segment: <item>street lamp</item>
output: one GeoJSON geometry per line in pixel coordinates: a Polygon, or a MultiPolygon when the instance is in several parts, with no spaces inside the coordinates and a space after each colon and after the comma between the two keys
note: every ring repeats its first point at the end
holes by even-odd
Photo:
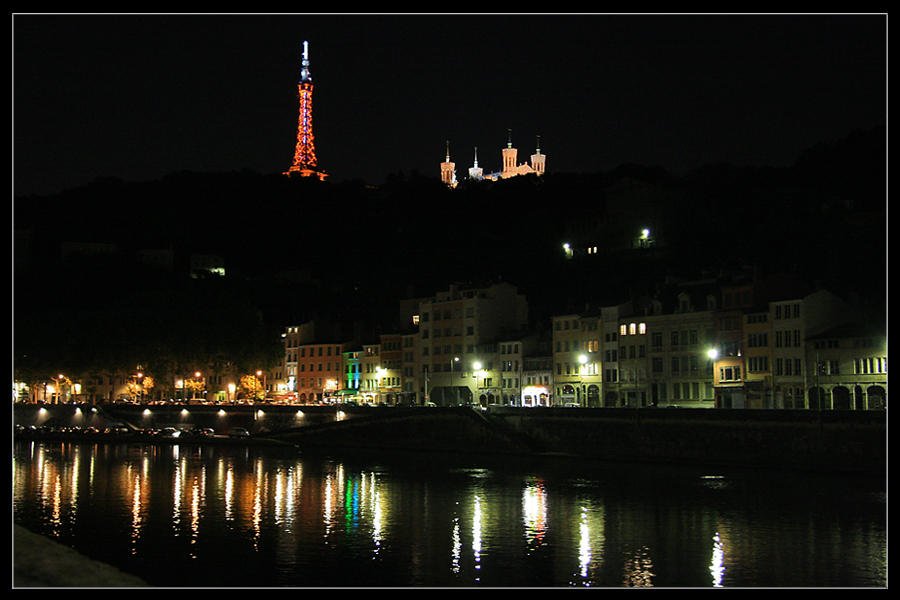
{"type": "Polygon", "coordinates": [[[143,388],[142,384],[143,372],[138,372],[130,378],[132,379],[130,393],[138,402],[138,403],[142,403],[143,399],[143,388]]]}
{"type": "Polygon", "coordinates": [[[56,386],[57,399],[57,403],[64,403],[65,401],[63,394],[63,389],[64,385],[68,385],[71,389],[72,381],[68,377],[60,373],[56,378],[58,382],[56,386]]]}
{"type": "Polygon", "coordinates": [[[376,367],[376,391],[377,389],[376,398],[376,404],[378,399],[383,399],[382,393],[382,389],[385,387],[382,383],[382,379],[385,377],[386,369],[380,366],[376,367]]]}
{"type": "Polygon", "coordinates": [[[713,388],[714,402],[714,406],[718,406],[718,401],[716,397],[717,396],[715,387],[716,379],[715,364],[720,355],[718,348],[712,348],[707,351],[707,355],[711,362],[710,367],[713,388]]]}
{"type": "Polygon", "coordinates": [[[201,400],[205,400],[206,396],[205,383],[202,373],[200,371],[196,371],[193,378],[191,382],[192,386],[192,397],[196,399],[196,395],[197,391],[201,391],[201,400]]]}
{"type": "MultiPolygon", "coordinates": [[[[459,357],[455,357],[449,362],[450,372],[450,383],[451,393],[453,392],[454,388],[453,376],[454,370],[454,363],[459,361],[459,357]]],[[[457,391],[456,396],[456,404],[459,405],[459,396],[457,391]]]]}
{"type": "Polygon", "coordinates": [[[481,362],[477,361],[473,363],[473,374],[475,378],[474,395],[477,400],[478,394],[478,374],[481,370],[483,366],[481,362]]]}
{"type": "Polygon", "coordinates": [[[578,360],[581,365],[579,372],[581,379],[581,402],[582,406],[588,406],[587,397],[587,387],[584,379],[585,375],[589,374],[589,370],[586,368],[589,358],[587,355],[583,354],[578,357],[578,360]]]}
{"type": "Polygon", "coordinates": [[[263,399],[266,400],[267,398],[267,371],[257,370],[256,374],[258,379],[262,377],[262,383],[263,399]]]}

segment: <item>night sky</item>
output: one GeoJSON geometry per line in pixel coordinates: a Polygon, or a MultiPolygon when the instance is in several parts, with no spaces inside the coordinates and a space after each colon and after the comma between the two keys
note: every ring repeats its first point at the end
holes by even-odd
{"type": "Polygon", "coordinates": [[[606,172],[624,163],[661,166],[678,176],[699,165],[724,162],[739,166],[789,166],[803,149],[844,138],[855,129],[886,125],[886,15],[576,15],[416,15],[412,16],[258,15],[20,15],[13,15],[13,173],[16,194],[51,194],[109,175],[129,182],[156,180],[176,171],[254,171],[264,174],[284,172],[292,162],[298,112],[296,90],[304,39],[309,42],[314,92],[314,124],[319,167],[335,181],[358,179],[377,184],[396,171],[438,177],[447,142],[460,175],[472,164],[474,146],[485,171],[498,170],[509,129],[521,163],[533,153],[538,134],[549,172],[606,172]]]}

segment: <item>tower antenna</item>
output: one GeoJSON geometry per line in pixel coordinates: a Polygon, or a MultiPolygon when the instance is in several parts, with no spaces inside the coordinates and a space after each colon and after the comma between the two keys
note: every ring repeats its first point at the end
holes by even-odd
{"type": "Polygon", "coordinates": [[[308,41],[303,41],[303,56],[301,64],[301,82],[313,82],[309,71],[309,62],[308,41]]]}

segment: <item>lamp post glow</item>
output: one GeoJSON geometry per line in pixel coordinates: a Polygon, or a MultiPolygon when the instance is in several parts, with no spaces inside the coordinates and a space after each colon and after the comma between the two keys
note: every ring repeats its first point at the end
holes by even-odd
{"type": "Polygon", "coordinates": [[[715,386],[716,386],[716,379],[715,364],[719,356],[719,352],[717,348],[712,348],[707,351],[707,355],[711,361],[710,368],[712,380],[713,387],[714,401],[714,406],[718,408],[718,399],[715,386]]]}
{"type": "Polygon", "coordinates": [[[640,247],[645,248],[649,247],[650,243],[650,230],[645,228],[641,231],[641,235],[638,241],[640,247]]]}
{"type": "Polygon", "coordinates": [[[383,400],[382,391],[385,386],[383,384],[383,379],[386,373],[386,369],[380,366],[376,367],[376,403],[380,403],[379,400],[383,400]]]}
{"type": "MultiPolygon", "coordinates": [[[[459,361],[459,357],[455,357],[449,362],[450,372],[450,382],[451,394],[454,389],[453,381],[454,363],[459,361]]],[[[457,406],[459,403],[459,396],[457,392],[456,396],[457,406]]]]}
{"type": "Polygon", "coordinates": [[[478,374],[482,368],[482,363],[476,361],[473,365],[473,374],[475,378],[474,394],[472,398],[477,399],[478,393],[478,374]]]}
{"type": "Polygon", "coordinates": [[[267,399],[267,371],[257,370],[256,374],[258,379],[262,377],[262,384],[263,400],[267,399]]]}
{"type": "Polygon", "coordinates": [[[584,377],[587,373],[586,369],[586,365],[588,361],[588,356],[583,354],[578,357],[578,360],[581,365],[579,369],[579,373],[581,377],[581,386],[579,402],[582,406],[587,406],[587,391],[584,379],[584,377]]]}

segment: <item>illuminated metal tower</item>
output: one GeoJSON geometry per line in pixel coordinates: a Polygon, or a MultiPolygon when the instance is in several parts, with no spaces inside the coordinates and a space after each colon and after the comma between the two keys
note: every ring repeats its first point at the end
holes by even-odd
{"type": "Polygon", "coordinates": [[[312,106],[313,86],[309,68],[308,41],[303,42],[303,55],[301,77],[298,87],[298,93],[300,106],[296,148],[292,166],[285,174],[290,176],[295,174],[307,177],[314,176],[323,181],[326,175],[316,170],[317,162],[314,143],[312,106]]]}

